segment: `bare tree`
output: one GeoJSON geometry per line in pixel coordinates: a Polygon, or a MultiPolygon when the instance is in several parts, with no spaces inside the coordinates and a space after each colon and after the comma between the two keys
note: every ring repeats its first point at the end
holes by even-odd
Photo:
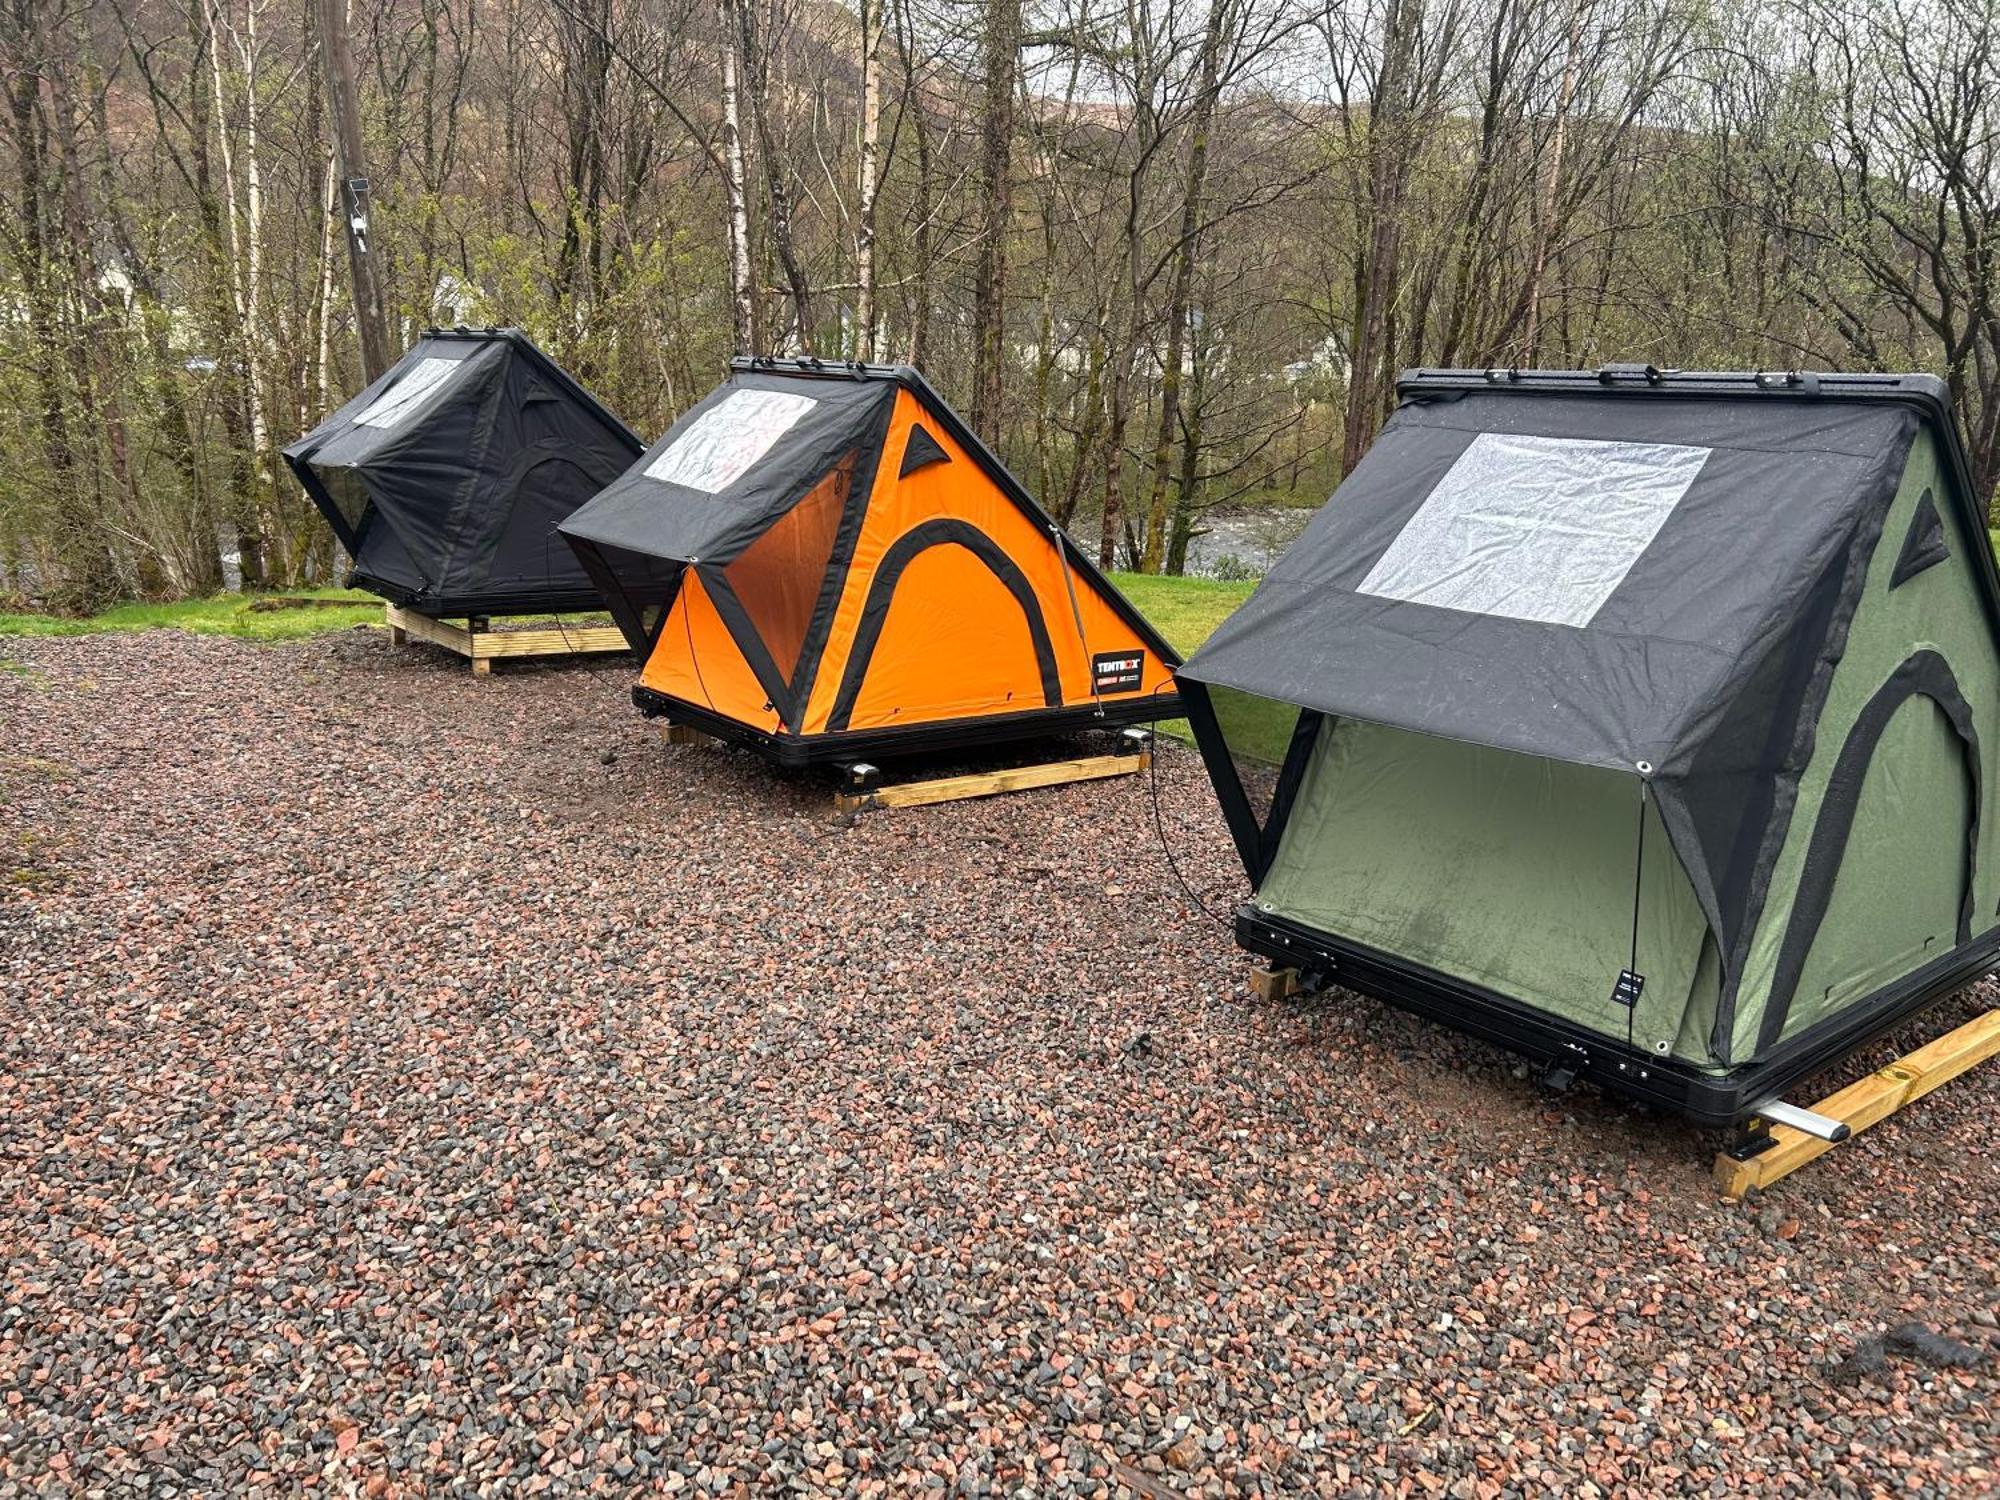
{"type": "Polygon", "coordinates": [[[339,196],[332,210],[341,217],[346,236],[354,318],[364,377],[371,382],[387,371],[392,362],[383,297],[367,213],[368,177],[357,76],[348,34],[346,0],[317,0],[316,11],[322,60],[325,69],[339,196]]]}

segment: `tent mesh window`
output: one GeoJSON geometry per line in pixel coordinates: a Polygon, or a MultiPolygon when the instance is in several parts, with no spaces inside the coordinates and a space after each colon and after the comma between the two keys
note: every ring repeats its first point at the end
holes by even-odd
{"type": "Polygon", "coordinates": [[[1295,705],[1223,687],[1210,687],[1209,702],[1239,784],[1259,829],[1268,827],[1283,770],[1302,714],[1295,705]]]}
{"type": "Polygon", "coordinates": [[[368,494],[360,479],[353,471],[343,468],[330,468],[316,471],[317,477],[346,523],[350,535],[357,535],[370,502],[368,494]]]}
{"type": "Polygon", "coordinates": [[[853,484],[859,453],[851,451],[723,571],[783,678],[793,679],[853,484]]]}

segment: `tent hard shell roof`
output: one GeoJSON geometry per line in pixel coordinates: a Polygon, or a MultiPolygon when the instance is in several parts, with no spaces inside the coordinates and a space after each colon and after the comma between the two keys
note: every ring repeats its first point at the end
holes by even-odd
{"type": "MultiPolygon", "coordinates": [[[[1717,951],[1717,998],[1703,1062],[1722,1067],[1771,1056],[1788,1037],[1783,1004],[1755,1036],[1743,978],[1768,957],[1758,923],[1792,894],[1774,889],[1802,784],[1888,517],[1923,442],[1947,477],[1909,500],[1913,518],[1888,541],[1896,588],[1952,557],[1945,532],[1978,539],[1963,551],[1964,596],[1979,634],[1977,667],[1988,668],[2000,630],[2000,583],[1941,381],[1919,376],[1690,373],[1616,366],[1597,372],[1415,371],[1399,383],[1400,406],[1367,454],[1251,598],[1179,673],[1212,771],[1228,756],[1210,706],[1211,690],[1246,694],[1305,710],[1301,726],[1360,722],[1489,752],[1631,779],[1644,820],[1657,816],[1717,951]]],[[[1289,807],[1261,821],[1232,777],[1217,775],[1218,790],[1253,880],[1271,872],[1289,807]]],[[[1896,679],[1955,713],[1949,668],[1917,652],[1896,679]]],[[[1331,794],[1290,761],[1277,800],[1331,794]]],[[[1389,753],[1346,736],[1344,754],[1389,753]]]]}
{"type": "Polygon", "coordinates": [[[395,367],[283,451],[289,465],[354,561],[354,582],[402,605],[434,616],[520,613],[601,607],[602,600],[568,549],[554,542],[553,525],[618,475],[642,446],[636,436],[517,329],[429,330],[395,367]]]}
{"type": "Polygon", "coordinates": [[[726,381],[683,416],[616,481],[560,526],[647,665],[635,695],[641,706],[754,746],[785,765],[942,747],[1157,717],[1172,707],[1171,669],[1179,659],[923,380],[909,367],[739,357],[726,381]]]}

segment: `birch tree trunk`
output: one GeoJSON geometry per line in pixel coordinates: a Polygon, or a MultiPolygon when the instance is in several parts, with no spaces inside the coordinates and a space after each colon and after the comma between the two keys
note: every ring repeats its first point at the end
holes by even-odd
{"type": "Polygon", "coordinates": [[[792,223],[791,195],[785,160],[780,152],[771,120],[769,101],[769,60],[752,7],[758,0],[734,0],[738,30],[741,40],[744,77],[770,209],[769,242],[784,270],[793,303],[796,347],[800,353],[811,353],[813,330],[809,282],[797,252],[792,223]]]}
{"type": "Polygon", "coordinates": [[[266,411],[264,333],[259,321],[261,310],[261,171],[258,161],[257,108],[258,56],[254,27],[257,0],[249,0],[247,40],[236,36],[233,24],[226,24],[214,0],[210,0],[208,24],[213,42],[209,52],[230,259],[229,289],[243,361],[245,401],[249,425],[252,519],[263,553],[257,584],[273,582],[271,550],[276,531],[272,524],[272,492],[268,464],[271,445],[266,411]],[[247,202],[239,202],[237,158],[228,115],[226,83],[220,59],[226,29],[243,74],[247,202]]]}
{"type": "Polygon", "coordinates": [[[879,182],[880,89],[880,45],[883,26],[881,0],[860,0],[862,83],[862,105],[857,216],[857,277],[855,358],[866,363],[873,358],[877,315],[876,213],[879,182]]]}
{"type": "Polygon", "coordinates": [[[1532,366],[1537,356],[1541,328],[1540,305],[1547,262],[1553,236],[1557,194],[1561,181],[1569,112],[1575,94],[1585,0],[1577,0],[1572,7],[1565,63],[1556,106],[1553,133],[1545,177],[1538,197],[1531,273],[1526,291],[1527,321],[1523,344],[1523,362],[1532,366]]]}
{"type": "Polygon", "coordinates": [[[752,276],[745,162],[742,140],[739,71],[741,35],[734,13],[737,0],[722,0],[717,10],[721,26],[721,70],[724,150],[728,207],[728,248],[730,268],[733,335],[737,354],[762,353],[757,301],[752,276]]]}
{"type": "Polygon", "coordinates": [[[1159,418],[1152,458],[1151,489],[1145,521],[1143,553],[1137,564],[1141,573],[1159,573],[1165,557],[1168,525],[1169,471],[1179,417],[1193,269],[1199,246],[1211,126],[1216,108],[1222,43],[1232,7],[1224,0],[1212,0],[1198,65],[1198,91],[1192,107],[1187,175],[1169,297],[1167,346],[1161,376],[1159,418]]]}

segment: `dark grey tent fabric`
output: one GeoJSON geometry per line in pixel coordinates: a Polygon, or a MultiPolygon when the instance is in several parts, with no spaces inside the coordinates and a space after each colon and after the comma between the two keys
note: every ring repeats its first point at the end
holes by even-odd
{"type": "Polygon", "coordinates": [[[558,523],[625,470],[642,446],[636,436],[517,330],[433,331],[420,340],[392,370],[283,451],[290,466],[354,561],[354,582],[400,605],[433,615],[520,613],[601,607],[601,597],[572,552],[554,533],[558,523]]]}
{"type": "Polygon", "coordinates": [[[714,564],[731,561],[846,454],[856,452],[855,475],[871,476],[895,401],[896,384],[881,380],[790,376],[756,370],[738,370],[680,419],[612,484],[560,527],[564,536],[612,555],[714,564]]]}
{"type": "Polygon", "coordinates": [[[1485,387],[1478,371],[1406,377],[1402,405],[1361,463],[1247,602],[1181,670],[1179,677],[1316,710],[1571,763],[1622,769],[1646,780],[1727,961],[1748,936],[1800,770],[1810,755],[1819,695],[1842,646],[1866,563],[1927,403],[1942,405],[1936,382],[1856,382],[1847,401],[1831,376],[1815,379],[1810,402],[1747,377],[1683,377],[1666,390],[1535,377],[1531,390],[1485,387]]]}

